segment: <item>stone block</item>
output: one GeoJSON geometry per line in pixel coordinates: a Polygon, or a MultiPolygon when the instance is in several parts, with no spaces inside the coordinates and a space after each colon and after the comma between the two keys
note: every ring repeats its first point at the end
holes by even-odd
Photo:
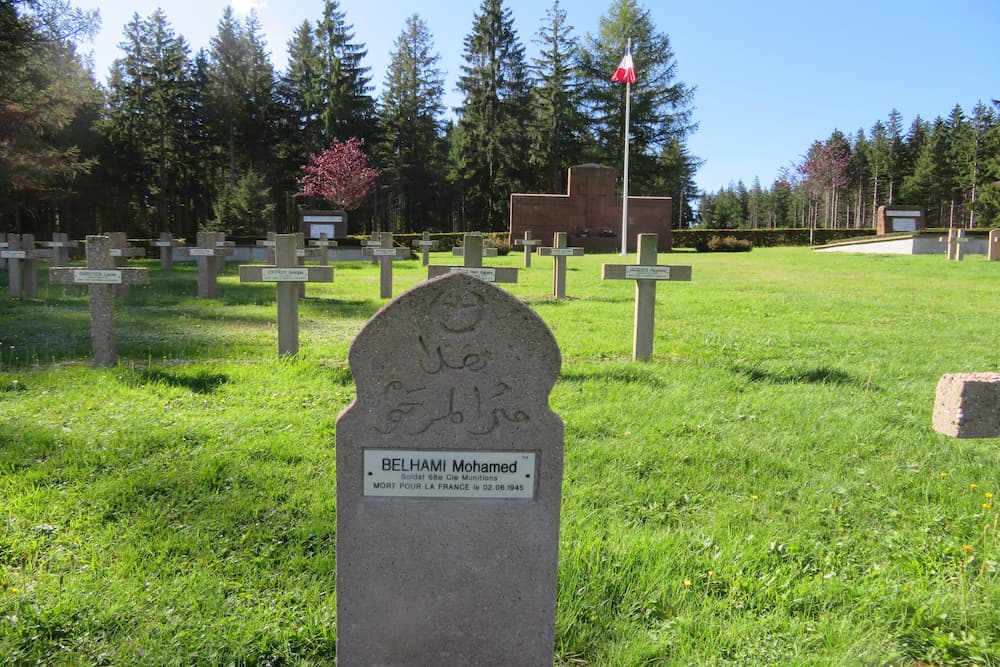
{"type": "Polygon", "coordinates": [[[943,434],[958,438],[979,438],[1000,437],[1000,373],[981,372],[970,373],[947,374],[941,377],[937,386],[933,415],[933,428],[943,434]]]}

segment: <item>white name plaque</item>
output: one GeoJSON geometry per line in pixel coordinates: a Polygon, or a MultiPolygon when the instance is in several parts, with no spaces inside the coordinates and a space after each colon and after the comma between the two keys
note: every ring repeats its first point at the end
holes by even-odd
{"type": "Polygon", "coordinates": [[[343,215],[303,215],[303,222],[311,223],[338,222],[343,222],[343,215]]]}
{"type": "Polygon", "coordinates": [[[7,259],[27,259],[26,251],[22,250],[5,250],[0,252],[0,258],[7,259]]]}
{"type": "Polygon", "coordinates": [[[113,257],[122,257],[123,255],[123,250],[120,248],[114,248],[110,249],[110,255],[113,257]]]}
{"type": "Polygon", "coordinates": [[[896,218],[892,220],[892,227],[893,231],[897,232],[916,231],[916,219],[912,218],[896,218]]]}
{"type": "Polygon", "coordinates": [[[372,252],[374,256],[390,256],[395,257],[397,251],[393,248],[373,248],[372,252]]]}
{"type": "Polygon", "coordinates": [[[262,280],[270,282],[308,282],[309,278],[309,273],[308,268],[262,268],[262,280]]]}
{"type": "Polygon", "coordinates": [[[215,248],[190,248],[189,251],[190,256],[203,256],[210,257],[215,255],[215,248]]]}
{"type": "Polygon", "coordinates": [[[460,267],[450,267],[450,272],[459,272],[469,274],[487,282],[496,282],[496,272],[495,268],[460,267]]]}
{"type": "Polygon", "coordinates": [[[171,247],[175,245],[175,242],[171,241],[155,241],[151,243],[155,247],[171,247]]]}
{"type": "Polygon", "coordinates": [[[536,473],[536,452],[437,451],[368,449],[364,451],[363,469],[363,496],[442,498],[529,499],[534,498],[536,473]]]}
{"type": "Polygon", "coordinates": [[[73,282],[77,284],[122,284],[122,272],[118,270],[82,269],[75,269],[73,272],[73,282]]]}
{"type": "Polygon", "coordinates": [[[884,214],[888,217],[913,217],[919,212],[914,210],[886,210],[884,214]]]}
{"type": "Polygon", "coordinates": [[[551,248],[550,253],[551,256],[573,256],[575,248],[551,248]]]}
{"type": "Polygon", "coordinates": [[[647,266],[641,265],[630,265],[625,267],[625,279],[670,280],[670,266],[659,266],[651,265],[647,266]]]}

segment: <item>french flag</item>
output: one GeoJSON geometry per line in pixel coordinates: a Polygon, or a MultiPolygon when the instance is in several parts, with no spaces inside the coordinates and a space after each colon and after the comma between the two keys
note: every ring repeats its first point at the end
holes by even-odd
{"type": "Polygon", "coordinates": [[[636,78],[631,51],[631,44],[629,44],[624,55],[611,79],[612,82],[626,83],[631,84],[636,82],[636,78]]]}

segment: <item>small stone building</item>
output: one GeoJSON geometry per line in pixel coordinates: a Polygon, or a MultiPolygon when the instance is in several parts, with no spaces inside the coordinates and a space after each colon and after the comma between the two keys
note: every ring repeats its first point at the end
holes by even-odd
{"type": "MultiPolygon", "coordinates": [[[[616,173],[611,167],[595,164],[587,164],[570,167],[567,194],[511,194],[509,243],[522,238],[525,231],[531,231],[533,238],[549,242],[555,232],[566,232],[569,236],[569,245],[583,247],[589,250],[615,250],[621,248],[622,198],[614,193],[616,173]]],[[[659,251],[671,250],[671,221],[672,201],[670,197],[629,196],[629,202],[627,239],[629,252],[635,250],[637,235],[641,233],[655,233],[659,235],[659,251]]]]}
{"type": "Polygon", "coordinates": [[[923,211],[920,207],[895,205],[889,206],[882,205],[877,209],[876,228],[876,235],[882,235],[900,232],[910,232],[923,230],[927,227],[923,211]]]}

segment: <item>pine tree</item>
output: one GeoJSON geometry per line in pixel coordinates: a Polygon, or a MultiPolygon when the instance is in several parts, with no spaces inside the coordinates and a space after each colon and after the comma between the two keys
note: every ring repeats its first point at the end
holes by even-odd
{"type": "Polygon", "coordinates": [[[614,0],[606,15],[601,18],[597,35],[588,34],[583,41],[579,59],[586,110],[591,120],[591,131],[594,138],[593,159],[622,170],[625,109],[625,86],[609,82],[609,78],[625,49],[627,41],[631,39],[637,82],[631,86],[630,159],[630,181],[634,194],[654,193],[659,171],[665,167],[656,160],[665,143],[684,139],[695,127],[692,118],[693,89],[677,80],[677,65],[668,35],[657,31],[651,20],[649,11],[639,6],[636,0],[614,0]]]}
{"type": "Polygon", "coordinates": [[[566,23],[566,12],[560,7],[559,0],[554,0],[553,6],[548,10],[536,40],[541,45],[539,57],[533,60],[532,73],[535,83],[532,93],[532,110],[530,130],[532,163],[541,178],[536,185],[551,192],[561,193],[566,191],[566,181],[569,167],[581,161],[585,142],[587,120],[581,110],[580,86],[575,65],[575,56],[579,41],[572,34],[573,28],[566,23]]]}
{"type": "Polygon", "coordinates": [[[464,40],[464,64],[458,86],[464,97],[459,113],[460,160],[457,167],[462,181],[465,214],[472,222],[473,228],[485,231],[504,229],[508,223],[508,207],[511,193],[523,190],[529,173],[526,157],[529,146],[526,129],[529,112],[529,89],[524,51],[513,25],[510,10],[504,7],[502,0],[483,0],[479,11],[474,17],[473,30],[464,40]]]}
{"type": "Polygon", "coordinates": [[[375,139],[375,104],[371,94],[369,68],[362,65],[362,61],[367,54],[365,46],[354,42],[353,27],[346,23],[346,14],[340,10],[337,0],[325,0],[322,20],[317,22],[315,30],[317,51],[321,66],[319,86],[320,96],[320,146],[310,147],[310,151],[316,151],[327,147],[333,139],[345,140],[356,136],[369,143],[375,139]]]}
{"type": "Polygon", "coordinates": [[[383,140],[379,150],[388,184],[390,229],[406,233],[441,225],[440,184],[444,179],[441,143],[444,79],[438,64],[441,58],[434,50],[433,41],[426,24],[417,14],[408,17],[404,30],[397,38],[383,86],[381,113],[383,140]]]}

